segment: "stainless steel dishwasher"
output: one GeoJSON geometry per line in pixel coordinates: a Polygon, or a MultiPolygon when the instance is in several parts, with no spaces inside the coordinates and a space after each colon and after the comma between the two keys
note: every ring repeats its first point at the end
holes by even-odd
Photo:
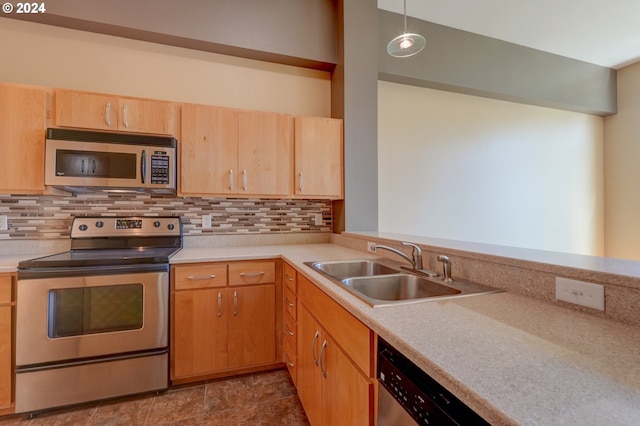
{"type": "Polygon", "coordinates": [[[379,385],[378,408],[378,426],[441,425],[471,425],[475,426],[490,425],[487,422],[448,391],[382,338],[378,339],[378,381],[379,385]]]}

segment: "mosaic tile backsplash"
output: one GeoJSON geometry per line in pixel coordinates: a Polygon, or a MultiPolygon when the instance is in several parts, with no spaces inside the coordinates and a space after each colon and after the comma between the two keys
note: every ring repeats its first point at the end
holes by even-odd
{"type": "Polygon", "coordinates": [[[247,234],[325,232],[331,233],[332,223],[332,206],[330,201],[322,200],[278,200],[256,199],[196,198],[181,198],[161,196],[139,195],[83,194],[76,197],[44,196],[18,196],[0,195],[0,215],[8,215],[8,231],[0,231],[0,240],[68,238],[73,217],[80,215],[125,216],[182,216],[184,235],[247,234]],[[202,214],[211,214],[212,226],[209,230],[202,227],[202,214]]]}

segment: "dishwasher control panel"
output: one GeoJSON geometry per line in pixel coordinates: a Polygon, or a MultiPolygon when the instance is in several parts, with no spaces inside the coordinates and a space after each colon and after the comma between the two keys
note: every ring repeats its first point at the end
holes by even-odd
{"type": "Polygon", "coordinates": [[[463,403],[387,342],[379,337],[378,350],[378,381],[404,409],[418,425],[490,425],[486,421],[463,403]]]}

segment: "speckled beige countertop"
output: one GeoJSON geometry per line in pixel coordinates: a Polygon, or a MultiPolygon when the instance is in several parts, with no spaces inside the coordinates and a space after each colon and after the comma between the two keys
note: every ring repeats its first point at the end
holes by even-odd
{"type": "Polygon", "coordinates": [[[310,244],[306,245],[184,249],[172,258],[172,263],[177,263],[252,259],[281,256],[376,332],[403,352],[424,370],[493,424],[557,425],[640,425],[640,328],[564,308],[513,293],[504,293],[421,303],[394,307],[373,308],[306,266],[304,261],[367,258],[372,254],[332,244],[310,244]]]}
{"type": "MultiPolygon", "coordinates": [[[[307,261],[368,258],[374,255],[335,244],[295,244],[233,247],[185,248],[171,259],[171,264],[282,257],[377,333],[395,346],[460,399],[493,424],[558,425],[640,425],[640,328],[566,308],[510,292],[389,307],[372,308],[331,281],[303,264],[307,261]]],[[[0,272],[14,272],[19,261],[58,250],[54,248],[22,254],[0,256],[0,272]]]]}

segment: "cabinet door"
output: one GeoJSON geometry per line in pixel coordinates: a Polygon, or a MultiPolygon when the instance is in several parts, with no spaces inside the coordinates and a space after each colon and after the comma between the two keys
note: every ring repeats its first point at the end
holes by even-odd
{"type": "Polygon", "coordinates": [[[8,407],[11,405],[12,393],[12,379],[13,375],[12,356],[12,306],[2,306],[0,309],[0,408],[8,407]]]}
{"type": "Polygon", "coordinates": [[[183,291],[175,292],[174,299],[174,337],[173,341],[174,377],[182,377],[206,373],[226,368],[227,364],[227,289],[208,289],[204,290],[183,291]]]}
{"type": "Polygon", "coordinates": [[[373,386],[369,380],[363,376],[337,345],[334,340],[325,335],[321,348],[323,347],[320,367],[322,371],[322,394],[321,399],[323,406],[323,416],[322,424],[331,425],[341,424],[350,425],[369,425],[371,417],[369,408],[372,397],[373,386]]]}
{"type": "Polygon", "coordinates": [[[228,345],[229,349],[228,366],[230,368],[268,363],[276,361],[275,298],[275,284],[250,287],[234,287],[229,290],[228,313],[228,345]]]}
{"type": "Polygon", "coordinates": [[[7,84],[0,84],[0,148],[2,152],[0,159],[0,192],[9,194],[40,193],[44,191],[44,152],[46,117],[46,90],[39,88],[7,84]]]}
{"type": "MultiPolygon", "coordinates": [[[[318,324],[310,313],[303,305],[299,305],[298,310],[298,341],[297,386],[298,394],[307,416],[311,425],[321,425],[323,408],[321,398],[321,391],[322,379],[318,365],[318,361],[323,335],[321,330],[318,324]]],[[[347,424],[340,421],[338,424],[347,424]]]]}
{"type": "Polygon", "coordinates": [[[295,195],[308,197],[313,196],[336,199],[343,197],[343,151],[342,120],[317,117],[307,117],[297,116],[295,120],[295,143],[294,147],[295,157],[295,195]]]}
{"type": "Polygon", "coordinates": [[[182,106],[182,139],[179,145],[180,153],[180,190],[182,194],[219,195],[236,193],[238,188],[236,183],[238,174],[237,161],[238,115],[237,110],[201,105],[188,105],[182,106]]]}
{"type": "Polygon", "coordinates": [[[118,101],[119,115],[118,129],[122,131],[171,135],[175,135],[177,115],[177,110],[175,104],[168,102],[141,99],[125,98],[120,97],[118,101]]]}
{"type": "Polygon", "coordinates": [[[292,193],[293,158],[293,117],[289,115],[265,112],[249,111],[239,111],[239,133],[238,182],[239,194],[268,195],[288,195],[292,193]]]}
{"type": "Polygon", "coordinates": [[[110,95],[55,89],[54,94],[55,126],[63,127],[87,128],[102,130],[118,130],[118,97],[110,95]]]}

